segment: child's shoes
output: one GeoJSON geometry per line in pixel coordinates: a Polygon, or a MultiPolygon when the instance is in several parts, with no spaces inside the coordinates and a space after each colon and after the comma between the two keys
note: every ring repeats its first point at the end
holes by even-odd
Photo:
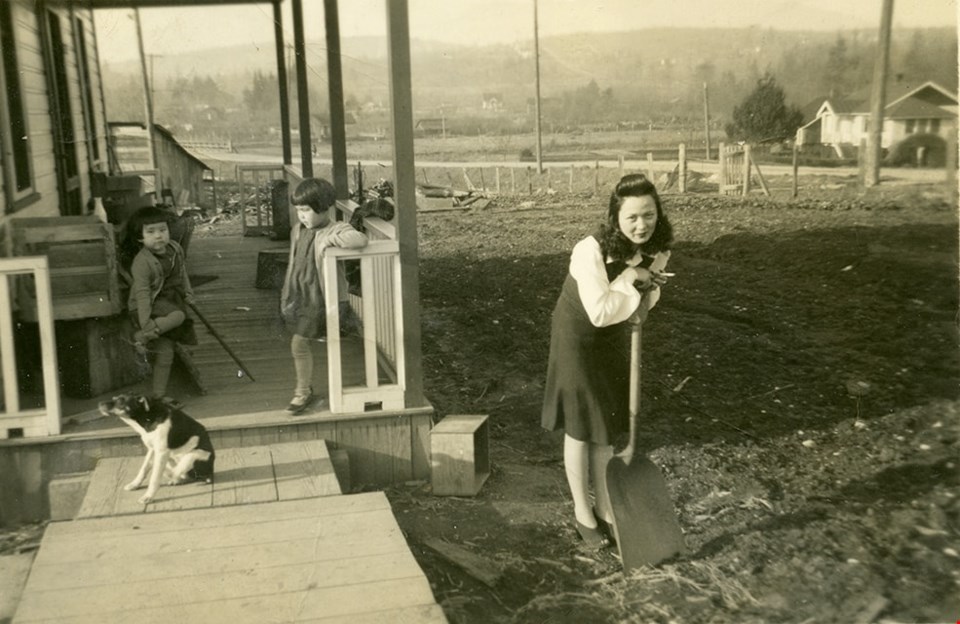
{"type": "Polygon", "coordinates": [[[306,395],[300,394],[295,395],[287,407],[285,411],[292,415],[297,415],[301,413],[305,410],[315,401],[316,397],[311,388],[306,395]]]}

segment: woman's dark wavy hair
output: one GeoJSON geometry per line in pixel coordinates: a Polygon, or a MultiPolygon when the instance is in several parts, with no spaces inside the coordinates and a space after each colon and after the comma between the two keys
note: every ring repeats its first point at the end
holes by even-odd
{"type": "Polygon", "coordinates": [[[165,208],[157,206],[145,206],[135,211],[127,220],[123,228],[123,235],[120,244],[120,260],[125,269],[129,267],[135,257],[142,247],[143,233],[144,226],[159,223],[166,223],[171,227],[173,220],[173,214],[165,208]]]}
{"type": "Polygon", "coordinates": [[[620,229],[618,220],[621,207],[626,198],[649,196],[654,199],[657,212],[657,222],[652,238],[638,247],[641,252],[650,255],[669,249],[673,240],[672,226],[663,210],[660,198],[654,185],[644,174],[629,174],[620,179],[610,197],[606,222],[598,230],[597,237],[602,253],[615,261],[627,261],[637,253],[638,246],[624,236],[620,229]]]}

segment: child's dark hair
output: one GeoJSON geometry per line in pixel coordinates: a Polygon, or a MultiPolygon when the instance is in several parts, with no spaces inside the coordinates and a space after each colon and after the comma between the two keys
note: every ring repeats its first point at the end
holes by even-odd
{"type": "Polygon", "coordinates": [[[167,223],[168,227],[173,223],[173,214],[165,208],[157,206],[146,206],[138,209],[129,217],[124,225],[122,239],[120,243],[121,262],[127,268],[142,247],[143,231],[144,226],[160,223],[167,223]]]}
{"type": "Polygon", "coordinates": [[[336,191],[333,185],[325,179],[312,177],[305,179],[298,184],[291,197],[292,204],[309,206],[316,213],[322,213],[329,209],[336,202],[336,191]]]}
{"type": "Polygon", "coordinates": [[[606,221],[599,229],[597,237],[602,253],[615,261],[627,261],[636,254],[637,245],[625,237],[619,228],[619,212],[626,198],[650,196],[654,199],[657,212],[657,223],[653,234],[647,242],[640,245],[640,250],[645,254],[650,255],[669,249],[673,239],[672,227],[664,211],[655,186],[644,174],[629,174],[620,179],[610,197],[606,221]]]}

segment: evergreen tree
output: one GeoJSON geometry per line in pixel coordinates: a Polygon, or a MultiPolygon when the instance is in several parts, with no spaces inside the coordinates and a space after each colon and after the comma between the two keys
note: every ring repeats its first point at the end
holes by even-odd
{"type": "Polygon", "coordinates": [[[784,92],[771,74],[767,73],[757,81],[756,88],[738,105],[733,108],[732,123],[727,125],[726,132],[731,139],[750,141],[790,137],[802,123],[802,112],[797,108],[786,104],[784,92]]]}

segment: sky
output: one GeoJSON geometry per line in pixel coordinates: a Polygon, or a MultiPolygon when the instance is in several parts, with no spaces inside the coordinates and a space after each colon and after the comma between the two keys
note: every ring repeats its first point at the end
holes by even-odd
{"type": "MultiPolygon", "coordinates": [[[[800,30],[832,30],[856,28],[879,28],[881,0],[538,0],[539,37],[578,32],[607,32],[659,27],[749,27],[800,30]]],[[[271,4],[189,8],[143,9],[140,14],[146,54],[166,55],[209,48],[242,45],[272,45],[273,33],[271,4]]],[[[413,38],[470,44],[511,43],[533,38],[533,0],[409,0],[410,32],[413,38]]],[[[97,10],[95,16],[101,57],[119,61],[137,57],[136,32],[131,10],[97,10]]],[[[957,0],[894,0],[894,27],[958,26],[957,0]]],[[[385,35],[385,0],[339,0],[341,37],[385,35]]],[[[303,0],[306,40],[323,40],[323,12],[321,0],[303,0]]],[[[286,42],[293,42],[290,0],[283,3],[286,42]]]]}

